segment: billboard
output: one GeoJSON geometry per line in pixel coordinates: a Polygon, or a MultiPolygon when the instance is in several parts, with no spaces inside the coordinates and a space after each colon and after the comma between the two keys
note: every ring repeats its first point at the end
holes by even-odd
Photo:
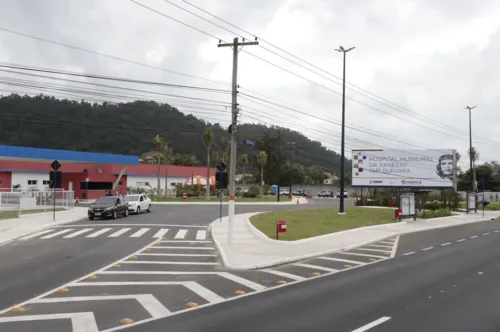
{"type": "Polygon", "coordinates": [[[352,187],[393,187],[416,188],[454,188],[456,181],[456,151],[449,149],[444,149],[440,150],[352,150],[352,187]]]}

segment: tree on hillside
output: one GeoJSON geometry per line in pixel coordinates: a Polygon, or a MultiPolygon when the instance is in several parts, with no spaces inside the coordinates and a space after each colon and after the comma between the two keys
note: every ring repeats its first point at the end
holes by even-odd
{"type": "Polygon", "coordinates": [[[264,151],[260,151],[257,155],[257,162],[260,166],[260,194],[261,198],[263,197],[264,177],[264,165],[266,164],[267,160],[267,153],[264,151]]]}
{"type": "Polygon", "coordinates": [[[164,149],[165,143],[164,139],[157,134],[153,139],[152,142],[154,145],[156,153],[157,171],[157,195],[160,196],[161,194],[160,173],[161,154],[164,149]]]}
{"type": "Polygon", "coordinates": [[[205,131],[202,136],[202,140],[207,150],[207,174],[206,179],[207,177],[206,194],[206,199],[210,201],[210,150],[212,146],[214,139],[214,135],[211,128],[210,127],[205,130],[205,131]]]}

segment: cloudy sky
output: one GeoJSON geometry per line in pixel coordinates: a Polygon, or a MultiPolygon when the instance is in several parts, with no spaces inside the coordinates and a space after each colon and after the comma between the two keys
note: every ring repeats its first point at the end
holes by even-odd
{"type": "MultiPolygon", "coordinates": [[[[218,39],[230,42],[237,34],[253,41],[253,34],[260,38],[260,46],[247,46],[240,52],[238,73],[241,96],[242,121],[276,124],[298,130],[338,152],[340,143],[342,55],[334,50],[340,45],[357,47],[347,56],[347,77],[346,129],[347,149],[379,148],[412,149],[456,149],[463,155],[461,167],[468,165],[468,115],[464,107],[478,105],[472,116],[474,141],[483,161],[498,160],[500,112],[495,112],[495,107],[500,104],[498,85],[500,81],[500,9],[494,0],[485,0],[475,3],[463,0],[362,0],[352,1],[330,0],[231,0],[188,0],[193,4],[245,30],[240,30],[200,11],[182,0],[87,0],[12,0],[2,2],[0,13],[0,62],[135,79],[206,87],[226,90],[230,89],[232,58],[231,48],[217,48],[218,39]],[[141,65],[60,46],[13,33],[29,35],[132,61],[141,65]],[[184,10],[190,11],[227,29],[215,26],[184,10]],[[161,13],[200,30],[196,30],[159,14],[161,13]],[[158,12],[148,10],[137,3],[147,6],[158,12]],[[259,101],[247,95],[264,99],[259,101]]],[[[181,102],[182,98],[136,93],[153,100],[177,102],[180,109],[212,122],[229,123],[229,112],[223,105],[209,102],[181,102]]],[[[230,102],[229,94],[83,79],[78,80],[224,102],[230,102]]],[[[2,84],[0,94],[12,91],[49,93],[45,90],[2,84]]],[[[32,77],[0,72],[0,76],[16,80],[41,80],[32,77]]],[[[78,84],[44,79],[43,83],[83,86],[78,84]]],[[[66,96],[94,98],[96,96],[66,92],[66,96]]],[[[132,93],[114,89],[133,99],[132,93]]],[[[52,94],[64,96],[65,92],[57,91],[52,94]]],[[[97,87],[85,86],[88,91],[97,87]]]]}

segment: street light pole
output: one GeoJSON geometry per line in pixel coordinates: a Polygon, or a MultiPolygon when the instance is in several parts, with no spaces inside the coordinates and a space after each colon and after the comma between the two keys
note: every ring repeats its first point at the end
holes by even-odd
{"type": "Polygon", "coordinates": [[[296,144],[295,143],[294,141],[290,141],[286,142],[288,143],[290,148],[289,150],[289,154],[290,172],[290,177],[289,182],[290,180],[289,187],[289,194],[293,193],[292,192],[292,182],[293,178],[292,165],[292,145],[296,144]]]}
{"type": "Polygon", "coordinates": [[[344,195],[345,167],[344,163],[345,159],[345,99],[345,94],[346,72],[346,53],[354,49],[356,47],[352,47],[345,50],[343,46],[339,46],[335,51],[343,53],[343,77],[342,100],[342,118],[341,141],[341,150],[340,173],[340,191],[339,214],[345,214],[344,205],[344,195]]]}
{"type": "Polygon", "coordinates": [[[472,145],[472,134],[471,115],[471,110],[477,107],[478,106],[469,107],[471,106],[467,106],[465,107],[469,112],[469,155],[470,163],[471,181],[471,185],[472,191],[475,191],[475,181],[473,165],[472,145]]]}

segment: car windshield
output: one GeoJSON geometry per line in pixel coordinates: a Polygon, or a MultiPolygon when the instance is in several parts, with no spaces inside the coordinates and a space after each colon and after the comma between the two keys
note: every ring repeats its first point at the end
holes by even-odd
{"type": "Polygon", "coordinates": [[[116,202],[117,198],[115,197],[108,196],[106,197],[102,197],[96,200],[95,204],[114,204],[116,202]]]}
{"type": "Polygon", "coordinates": [[[138,195],[130,195],[125,197],[125,201],[138,201],[140,196],[138,195]]]}

